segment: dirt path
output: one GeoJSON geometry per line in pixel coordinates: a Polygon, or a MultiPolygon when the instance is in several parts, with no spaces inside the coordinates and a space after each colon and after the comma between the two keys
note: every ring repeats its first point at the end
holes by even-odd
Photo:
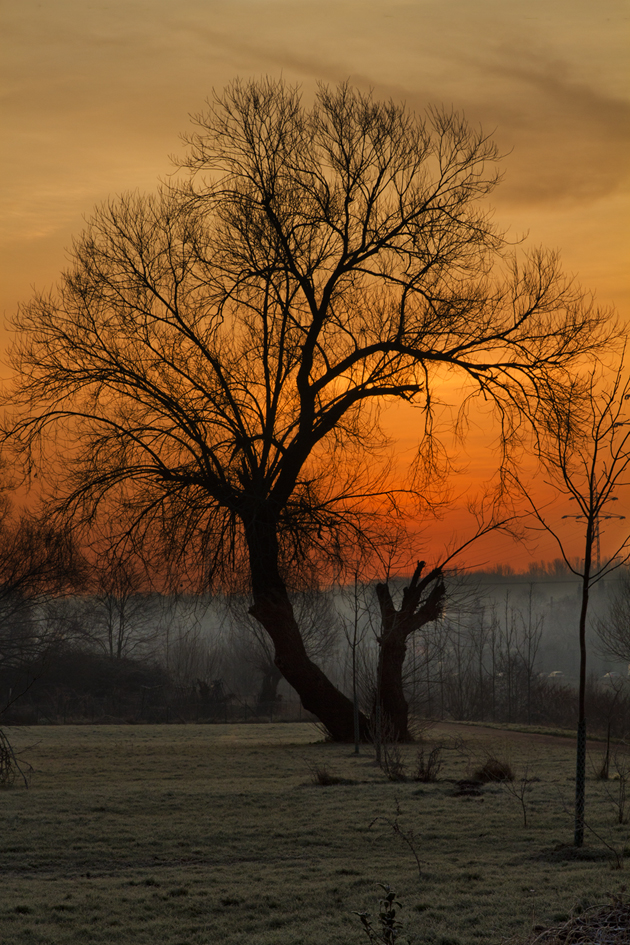
{"type": "MultiPolygon", "coordinates": [[[[462,737],[494,738],[500,736],[518,743],[524,741],[550,745],[555,744],[570,745],[575,743],[577,736],[567,736],[517,731],[478,724],[468,724],[444,720],[437,723],[430,731],[433,734],[437,733],[445,735],[458,735],[462,737]]],[[[605,745],[605,739],[589,738],[586,746],[595,749],[605,745]]]]}

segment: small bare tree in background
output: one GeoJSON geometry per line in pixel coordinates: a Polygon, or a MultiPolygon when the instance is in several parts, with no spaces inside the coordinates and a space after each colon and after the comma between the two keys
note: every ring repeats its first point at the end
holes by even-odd
{"type": "Polygon", "coordinates": [[[582,846],[584,835],[586,744],[585,700],[587,651],[586,634],[589,598],[592,587],[630,558],[630,532],[625,528],[611,555],[602,560],[600,552],[600,522],[609,518],[624,518],[610,511],[609,503],[630,486],[630,379],[623,356],[610,382],[595,369],[586,379],[576,378],[550,401],[546,424],[541,428],[538,442],[540,462],[560,494],[574,501],[576,514],[562,516],[566,519],[576,519],[583,524],[583,557],[577,565],[574,555],[575,547],[552,520],[549,512],[535,504],[527,488],[523,492],[537,521],[555,538],[568,570],[580,579],[581,599],[578,633],[580,654],[575,815],[575,846],[582,846]]]}
{"type": "Polygon", "coordinates": [[[630,571],[624,568],[619,587],[614,595],[606,618],[597,620],[595,627],[603,655],[628,664],[628,672],[630,676],[630,571]]]}
{"type": "MultiPolygon", "coordinates": [[[[45,671],[48,662],[68,636],[68,625],[51,607],[51,603],[69,594],[83,580],[82,561],[69,531],[51,524],[33,513],[16,509],[6,492],[0,492],[0,718],[26,694],[34,683],[45,671]]],[[[28,786],[27,772],[28,765],[18,759],[5,732],[0,728],[0,785],[12,785],[18,777],[28,786]]]]}
{"type": "MultiPolygon", "coordinates": [[[[346,645],[346,652],[349,657],[349,666],[350,684],[354,713],[354,751],[357,756],[360,752],[361,732],[359,721],[362,708],[367,708],[370,701],[369,694],[366,695],[366,681],[370,677],[369,669],[366,673],[364,645],[370,633],[370,622],[366,619],[364,598],[366,587],[359,582],[359,569],[355,569],[353,583],[347,587],[340,589],[342,606],[337,608],[337,615],[346,645]]],[[[369,681],[367,686],[368,694],[371,687],[369,681]]]]}
{"type": "Polygon", "coordinates": [[[13,684],[10,692],[1,693],[0,715],[21,697],[44,668],[47,659],[67,637],[70,629],[68,623],[51,604],[69,594],[84,581],[83,562],[69,531],[47,523],[33,514],[16,510],[8,498],[4,495],[0,500],[0,675],[16,680],[16,672],[20,680],[17,687],[13,684]]]}
{"type": "Polygon", "coordinates": [[[112,660],[128,658],[139,655],[147,656],[151,650],[155,650],[162,635],[164,619],[169,617],[164,611],[172,608],[172,602],[150,588],[143,564],[132,557],[120,555],[111,551],[100,555],[96,563],[91,566],[86,592],[83,616],[83,634],[84,640],[103,652],[112,660]]]}

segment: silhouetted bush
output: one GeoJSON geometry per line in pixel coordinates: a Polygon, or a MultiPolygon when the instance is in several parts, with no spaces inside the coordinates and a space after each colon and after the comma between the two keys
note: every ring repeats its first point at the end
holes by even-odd
{"type": "Polygon", "coordinates": [[[475,770],[474,774],[475,780],[485,783],[509,781],[514,781],[514,774],[509,763],[498,759],[495,757],[489,757],[481,767],[475,770]]]}

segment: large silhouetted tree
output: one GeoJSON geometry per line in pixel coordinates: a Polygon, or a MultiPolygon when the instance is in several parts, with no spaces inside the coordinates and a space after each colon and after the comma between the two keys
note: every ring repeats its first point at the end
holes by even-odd
{"type": "Polygon", "coordinates": [[[421,116],[343,85],[333,90],[321,85],[311,108],[305,106],[298,91],[281,81],[234,82],[196,117],[183,167],[185,178],[152,196],[126,195],[99,207],[73,247],[73,263],[54,294],[37,296],[16,318],[14,411],[6,426],[16,445],[35,462],[35,446],[45,440],[43,458],[56,477],[59,508],[87,521],[99,505],[126,505],[137,531],[167,536],[158,554],[181,552],[204,564],[202,578],[246,570],[254,601],[251,611],[272,639],[277,667],[336,739],[353,739],[353,706],[308,656],[286,589],[299,567],[314,568],[364,536],[375,501],[368,493],[384,493],[377,471],[380,410],[398,400],[417,405],[420,456],[430,456],[432,404],[445,373],[458,374],[471,391],[495,403],[506,445],[527,418],[534,419],[547,393],[563,387],[577,357],[597,351],[607,335],[607,320],[560,272],[556,254],[537,250],[522,258],[514,257],[480,201],[497,184],[497,148],[490,139],[456,113],[435,108],[421,116]]]}
{"type": "MultiPolygon", "coordinates": [[[[261,705],[271,705],[278,700],[278,688],[282,675],[276,664],[273,644],[269,635],[249,612],[249,597],[236,596],[227,598],[228,615],[232,630],[232,636],[236,638],[239,658],[242,662],[249,665],[260,679],[258,700],[261,705]]],[[[319,664],[329,662],[335,655],[338,632],[336,616],[330,594],[306,589],[291,595],[291,604],[309,658],[319,664]]]]}

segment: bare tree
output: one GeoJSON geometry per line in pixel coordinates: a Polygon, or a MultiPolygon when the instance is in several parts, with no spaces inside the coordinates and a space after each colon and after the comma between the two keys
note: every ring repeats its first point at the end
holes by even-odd
{"type": "Polygon", "coordinates": [[[396,492],[378,453],[384,442],[379,423],[379,410],[397,400],[418,406],[418,475],[439,457],[433,409],[444,372],[454,373],[495,406],[503,429],[503,454],[548,397],[565,387],[577,358],[596,354],[610,338],[609,316],[561,274],[557,254],[536,250],[519,259],[477,201],[490,193],[498,181],[496,145],[455,112],[431,107],[423,117],[345,85],[320,88],[309,110],[295,87],[269,80],[233,83],[197,116],[184,167],[190,176],[153,196],[125,195],[98,208],[73,248],[73,263],[54,294],[36,296],[14,320],[19,336],[11,354],[15,375],[5,429],[30,469],[40,456],[59,485],[58,508],[78,522],[105,504],[114,522],[120,505],[130,510],[136,533],[165,537],[159,553],[194,561],[202,584],[240,572],[252,585],[252,613],[273,641],[275,665],[336,739],[353,740],[353,706],[308,655],[287,591],[299,583],[299,567],[320,568],[370,536],[370,515],[395,503],[396,492]]]}
{"type": "Polygon", "coordinates": [[[168,620],[176,600],[158,594],[150,587],[142,563],[128,555],[120,555],[110,548],[107,552],[100,554],[89,570],[82,616],[82,638],[104,652],[111,659],[121,659],[139,655],[147,656],[151,647],[155,648],[162,634],[164,621],[168,620]]]}
{"type": "Polygon", "coordinates": [[[32,513],[15,508],[8,496],[0,494],[0,716],[16,704],[45,672],[52,658],[72,632],[72,626],[57,605],[83,581],[82,558],[77,552],[74,540],[68,529],[59,527],[32,513]]]}
{"type": "Polygon", "coordinates": [[[68,593],[83,581],[83,563],[69,531],[44,522],[28,512],[16,512],[9,502],[5,501],[0,512],[0,664],[3,668],[28,665],[38,659],[62,638],[64,623],[51,618],[46,605],[52,600],[68,593]]]}
{"type": "Polygon", "coordinates": [[[582,560],[577,562],[571,555],[574,547],[550,521],[550,516],[535,504],[530,489],[525,492],[537,521],[555,538],[567,568],[580,579],[581,599],[579,622],[579,642],[580,658],[576,777],[575,846],[583,845],[584,829],[586,739],[585,701],[587,652],[586,643],[587,620],[591,588],[613,570],[623,565],[630,557],[630,533],[626,530],[613,553],[602,561],[599,548],[600,519],[624,517],[609,512],[609,503],[616,498],[615,493],[630,485],[630,413],[628,409],[630,381],[622,359],[608,386],[595,370],[589,374],[586,391],[578,380],[571,382],[561,396],[550,401],[546,428],[538,441],[542,465],[560,492],[575,502],[577,513],[563,517],[577,520],[584,524],[582,560]]]}
{"type": "Polygon", "coordinates": [[[360,703],[363,696],[364,703],[369,701],[363,690],[370,692],[372,688],[369,670],[369,660],[365,659],[364,647],[371,630],[371,621],[366,618],[370,611],[365,607],[366,586],[359,581],[359,571],[356,567],[352,584],[338,591],[341,597],[341,606],[337,611],[337,616],[347,647],[345,656],[350,658],[348,665],[352,695],[354,727],[354,750],[357,756],[360,752],[361,731],[360,726],[360,703]]]}
{"type": "Polygon", "coordinates": [[[608,657],[628,663],[630,670],[630,572],[625,568],[618,588],[611,603],[609,612],[606,618],[597,620],[595,628],[604,654],[608,657]]]}
{"type": "Polygon", "coordinates": [[[520,632],[516,644],[516,649],[521,663],[521,667],[525,674],[527,724],[531,724],[532,708],[532,687],[538,653],[542,639],[544,623],[544,615],[534,614],[533,605],[533,586],[530,582],[526,614],[519,612],[518,616],[520,625],[520,632]]]}

